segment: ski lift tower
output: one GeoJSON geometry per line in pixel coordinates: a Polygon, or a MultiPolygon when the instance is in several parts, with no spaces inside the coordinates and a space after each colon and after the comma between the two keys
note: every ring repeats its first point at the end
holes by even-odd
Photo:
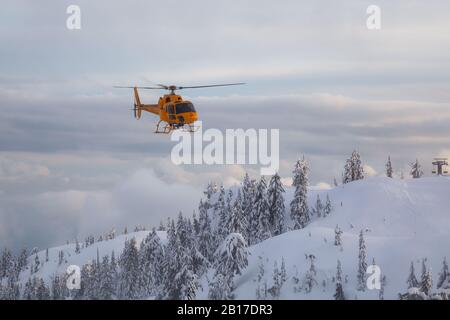
{"type": "Polygon", "coordinates": [[[432,163],[434,167],[432,172],[433,174],[437,174],[439,176],[446,174],[448,174],[447,165],[448,167],[448,158],[435,158],[433,162],[432,163]]]}

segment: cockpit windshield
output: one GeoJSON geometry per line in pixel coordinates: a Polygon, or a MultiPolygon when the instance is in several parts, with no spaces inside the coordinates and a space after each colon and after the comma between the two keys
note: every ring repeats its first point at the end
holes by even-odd
{"type": "Polygon", "coordinates": [[[179,102],[181,103],[176,103],[176,112],[177,114],[191,112],[195,112],[195,109],[192,103],[188,102],[179,102]]]}

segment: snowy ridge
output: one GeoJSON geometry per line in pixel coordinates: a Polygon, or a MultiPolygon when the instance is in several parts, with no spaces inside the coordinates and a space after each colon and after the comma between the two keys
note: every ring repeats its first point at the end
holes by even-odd
{"type": "MultiPolygon", "coordinates": [[[[308,194],[309,206],[313,207],[318,194],[323,201],[328,193],[333,205],[333,212],[325,218],[315,218],[303,229],[289,231],[283,234],[266,240],[249,248],[248,266],[234,281],[235,288],[234,293],[236,299],[254,299],[257,286],[256,280],[259,270],[259,260],[263,260],[264,272],[263,282],[271,285],[274,262],[277,261],[279,268],[283,258],[286,266],[287,279],[280,292],[280,299],[333,299],[337,260],[341,260],[343,272],[343,286],[346,299],[379,299],[379,290],[357,291],[356,274],[358,263],[358,238],[360,230],[363,230],[367,249],[367,262],[371,264],[373,257],[386,279],[384,299],[397,299],[399,293],[404,293],[408,290],[406,282],[411,261],[415,263],[417,277],[420,277],[421,258],[426,258],[435,284],[445,256],[450,257],[450,179],[446,177],[429,178],[401,180],[385,178],[370,178],[350,183],[328,190],[310,190],[308,194]],[[302,281],[311,264],[306,255],[314,255],[316,271],[315,284],[310,292],[300,289],[302,281]],[[334,245],[335,231],[336,224],[342,231],[342,248],[334,245]]],[[[38,252],[39,260],[44,263],[34,276],[42,277],[47,283],[55,274],[63,274],[69,264],[82,265],[95,260],[97,256],[110,255],[113,250],[118,257],[124,248],[125,240],[134,237],[138,244],[147,236],[148,230],[118,236],[114,239],[97,242],[90,246],[82,249],[79,254],[75,254],[75,243],[48,249],[49,261],[45,262],[46,250],[38,252]],[[65,261],[58,266],[58,255],[60,251],[65,252],[65,261]]],[[[205,300],[208,296],[207,280],[212,278],[212,269],[199,280],[202,285],[197,293],[197,298],[205,300]]],[[[289,217],[289,204],[293,196],[293,188],[286,188],[285,200],[286,214],[289,217]]],[[[19,277],[23,285],[30,276],[30,270],[24,270],[19,277]]],[[[158,236],[166,243],[166,232],[158,232],[158,236]]],[[[35,258],[34,254],[27,262],[31,265],[35,258]]]]}

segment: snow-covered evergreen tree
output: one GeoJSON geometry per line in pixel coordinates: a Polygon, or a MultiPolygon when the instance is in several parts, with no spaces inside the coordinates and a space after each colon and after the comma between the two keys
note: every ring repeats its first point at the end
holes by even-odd
{"type": "Polygon", "coordinates": [[[34,268],[33,273],[34,273],[38,272],[41,266],[40,260],[37,252],[35,255],[34,264],[34,268]]]}
{"type": "Polygon", "coordinates": [[[340,226],[336,225],[335,230],[335,238],[334,245],[337,246],[342,246],[342,239],[341,237],[343,232],[342,231],[339,227],[340,226]]]}
{"type": "Polygon", "coordinates": [[[166,249],[164,264],[164,279],[161,292],[158,294],[158,298],[161,298],[171,300],[179,300],[192,299],[192,288],[197,286],[195,273],[193,271],[193,263],[192,246],[190,242],[190,238],[186,228],[186,222],[180,214],[176,229],[173,221],[172,221],[168,230],[168,242],[166,249]]]}
{"type": "Polygon", "coordinates": [[[251,226],[251,231],[250,238],[251,244],[255,244],[260,242],[271,237],[270,214],[269,210],[269,206],[267,198],[267,188],[265,179],[262,176],[256,187],[256,192],[254,196],[254,200],[250,222],[251,226]]]}
{"type": "Polygon", "coordinates": [[[216,261],[215,266],[217,270],[221,273],[225,275],[240,275],[242,271],[248,264],[248,255],[247,244],[245,240],[240,233],[230,233],[224,241],[221,246],[217,249],[216,254],[216,261]]]}
{"type": "Polygon", "coordinates": [[[112,300],[115,296],[115,271],[111,269],[111,265],[109,256],[105,255],[102,260],[101,264],[99,267],[99,275],[100,273],[99,282],[98,295],[99,299],[104,300],[112,300]]]}
{"type": "Polygon", "coordinates": [[[118,294],[119,298],[124,300],[137,299],[141,291],[139,279],[141,271],[139,268],[139,260],[138,251],[136,245],[136,240],[132,238],[126,241],[124,249],[119,259],[119,264],[120,270],[119,277],[118,290],[118,294]]]}
{"type": "Polygon", "coordinates": [[[242,271],[248,264],[248,254],[246,242],[242,235],[238,233],[231,233],[218,248],[215,255],[215,273],[213,281],[210,284],[210,288],[209,297],[212,299],[232,299],[233,297],[232,292],[234,288],[234,279],[235,275],[240,275],[242,271]]]}
{"type": "Polygon", "coordinates": [[[222,274],[216,272],[213,279],[209,284],[209,288],[208,297],[211,300],[228,300],[233,299],[232,290],[230,286],[230,282],[228,278],[222,274]]]}
{"type": "Polygon", "coordinates": [[[343,289],[342,280],[342,269],[340,260],[338,260],[337,263],[337,269],[335,279],[336,284],[336,288],[334,296],[335,300],[345,300],[345,297],[343,289]]]}
{"type": "Polygon", "coordinates": [[[198,244],[198,248],[201,254],[211,262],[213,261],[214,252],[215,248],[214,237],[210,217],[208,213],[208,206],[206,202],[200,201],[199,208],[199,229],[198,244]]]}
{"type": "Polygon", "coordinates": [[[323,209],[324,218],[325,217],[327,216],[332,212],[333,208],[331,202],[331,201],[328,194],[327,193],[325,205],[323,209]]]}
{"type": "Polygon", "coordinates": [[[287,273],[286,269],[285,262],[284,258],[282,258],[280,271],[280,275],[281,285],[282,285],[286,282],[287,278],[287,273]]]}
{"type": "Polygon", "coordinates": [[[293,173],[293,185],[295,189],[294,197],[290,204],[290,212],[291,218],[294,224],[294,229],[299,229],[303,228],[307,225],[310,220],[310,215],[309,208],[307,202],[308,171],[309,171],[308,165],[304,157],[302,160],[298,160],[295,166],[293,173]]]}
{"type": "Polygon", "coordinates": [[[448,264],[446,260],[446,258],[444,258],[442,268],[439,274],[439,276],[437,284],[437,289],[446,289],[450,289],[450,287],[448,288],[447,287],[450,283],[450,274],[448,264]]]}
{"type": "Polygon", "coordinates": [[[223,240],[229,233],[226,229],[227,212],[226,199],[226,194],[225,190],[223,186],[221,186],[220,189],[217,201],[214,205],[214,215],[217,222],[216,239],[216,247],[220,245],[223,240]]]}
{"type": "Polygon", "coordinates": [[[384,294],[386,283],[386,276],[383,274],[381,274],[380,277],[381,278],[380,283],[379,300],[384,300],[384,294]]]}
{"type": "Polygon", "coordinates": [[[324,216],[324,207],[319,195],[317,195],[316,202],[316,203],[312,211],[313,211],[313,215],[314,215],[319,218],[322,218],[320,217],[324,216]]]}
{"type": "Polygon", "coordinates": [[[231,233],[237,233],[244,234],[247,229],[247,223],[246,218],[244,215],[241,192],[242,191],[238,190],[236,198],[230,210],[226,224],[226,229],[231,233]]]}
{"type": "Polygon", "coordinates": [[[280,270],[278,268],[278,264],[275,260],[274,264],[272,276],[272,286],[268,289],[268,293],[270,293],[272,299],[279,299],[282,285],[281,276],[280,270]]]}
{"type": "Polygon", "coordinates": [[[410,269],[409,275],[407,281],[408,289],[413,288],[417,288],[419,285],[419,283],[416,277],[415,272],[414,264],[411,260],[410,269]]]}
{"type": "Polygon", "coordinates": [[[427,295],[429,295],[431,290],[433,286],[433,282],[431,272],[426,266],[426,259],[422,259],[422,271],[420,285],[420,291],[427,295]]]}
{"type": "Polygon", "coordinates": [[[246,173],[243,180],[242,185],[242,207],[244,214],[245,219],[246,217],[247,223],[247,228],[246,233],[245,231],[243,235],[250,245],[254,242],[252,238],[253,234],[252,230],[253,224],[251,223],[254,198],[256,190],[256,186],[255,181],[250,179],[249,175],[246,173]]]}
{"type": "Polygon", "coordinates": [[[366,285],[366,274],[367,266],[366,255],[367,257],[366,251],[366,247],[364,237],[363,230],[361,230],[359,236],[359,251],[358,260],[357,281],[357,289],[360,291],[365,291],[366,285]]]}
{"type": "Polygon", "coordinates": [[[142,293],[144,297],[155,296],[161,289],[162,282],[161,281],[161,276],[164,271],[164,250],[159,237],[154,228],[141,243],[139,254],[139,262],[141,273],[141,287],[143,291],[142,293]]]}
{"type": "Polygon", "coordinates": [[[2,253],[2,255],[0,261],[0,279],[4,278],[5,277],[10,273],[14,266],[14,261],[12,253],[8,248],[5,248],[2,253]]]}
{"type": "Polygon", "coordinates": [[[423,171],[421,166],[417,158],[416,161],[410,164],[411,169],[410,174],[413,178],[418,179],[416,178],[421,178],[423,175],[423,171]]]}
{"type": "Polygon", "coordinates": [[[391,160],[389,155],[388,160],[386,164],[386,176],[390,178],[393,178],[393,170],[391,160]]]}
{"type": "Polygon", "coordinates": [[[263,258],[264,257],[260,256],[258,258],[258,273],[256,281],[257,285],[256,290],[256,299],[259,300],[265,300],[267,297],[268,293],[267,282],[265,278],[265,267],[264,263],[263,258]]]}
{"type": "Polygon", "coordinates": [[[343,184],[348,183],[353,181],[360,180],[364,178],[364,172],[362,162],[360,156],[360,154],[355,150],[347,161],[344,170],[343,184]]]}
{"type": "Polygon", "coordinates": [[[310,263],[310,267],[308,271],[306,272],[302,287],[303,287],[306,292],[309,293],[312,291],[313,287],[317,285],[316,276],[317,272],[316,271],[314,262],[315,260],[315,256],[313,255],[308,255],[307,258],[308,259],[310,263]]]}
{"type": "Polygon", "coordinates": [[[56,274],[53,278],[52,276],[51,285],[51,298],[54,300],[63,300],[64,298],[62,282],[60,277],[56,274]]]}
{"type": "Polygon", "coordinates": [[[276,173],[271,179],[269,184],[268,191],[268,196],[269,210],[271,230],[272,235],[276,236],[284,233],[286,229],[285,224],[285,212],[284,195],[285,191],[281,182],[280,176],[276,173]]]}
{"type": "Polygon", "coordinates": [[[215,193],[217,193],[218,190],[217,185],[213,184],[215,183],[210,182],[207,186],[206,190],[204,192],[205,197],[206,195],[205,205],[207,209],[213,208],[214,207],[214,203],[212,203],[212,198],[215,193]]]}
{"type": "Polygon", "coordinates": [[[78,254],[80,253],[81,249],[80,250],[80,245],[78,241],[78,239],[76,239],[75,248],[75,253],[78,254]]]}

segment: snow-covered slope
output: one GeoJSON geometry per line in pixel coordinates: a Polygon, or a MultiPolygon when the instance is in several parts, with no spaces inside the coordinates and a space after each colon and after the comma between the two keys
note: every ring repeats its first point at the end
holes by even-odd
{"type": "MultiPolygon", "coordinates": [[[[235,294],[238,299],[254,299],[259,256],[263,258],[266,280],[270,286],[274,261],[278,261],[279,267],[282,257],[285,261],[288,279],[282,289],[280,297],[286,299],[332,299],[335,289],[335,285],[332,280],[336,272],[337,259],[341,261],[344,275],[348,280],[344,285],[344,291],[347,298],[378,299],[378,290],[356,291],[356,274],[358,263],[358,238],[360,230],[364,230],[367,249],[367,258],[369,265],[374,257],[386,278],[385,299],[396,299],[399,292],[405,292],[410,262],[414,260],[417,274],[420,277],[421,259],[427,257],[427,264],[432,270],[435,283],[444,257],[450,257],[450,179],[446,177],[436,177],[410,180],[397,180],[385,178],[371,178],[351,183],[329,190],[309,191],[310,206],[314,205],[318,193],[325,200],[326,194],[330,196],[334,209],[328,218],[316,218],[305,229],[290,231],[284,234],[267,240],[250,248],[249,265],[243,274],[235,280],[236,289],[235,294]],[[309,267],[309,261],[304,257],[312,253],[316,257],[315,264],[317,271],[317,284],[310,293],[295,292],[294,277],[302,278],[309,267]],[[334,230],[337,224],[342,230],[343,249],[334,245],[334,230]]],[[[119,236],[112,240],[98,242],[76,254],[74,244],[49,249],[49,259],[38,272],[38,276],[48,279],[57,272],[62,274],[69,264],[82,265],[97,257],[97,248],[100,255],[109,254],[114,250],[117,257],[122,251],[125,239],[135,237],[139,244],[148,232],[142,231],[119,236]],[[60,250],[64,250],[67,263],[58,266],[58,253],[60,250]]],[[[293,191],[290,187],[286,189],[286,208],[288,208],[293,191]]],[[[198,298],[207,298],[207,290],[198,292],[198,298]]],[[[24,282],[28,277],[30,272],[24,271],[21,276],[24,282]]],[[[45,250],[39,253],[40,261],[45,261],[45,250]]],[[[165,239],[165,234],[161,231],[160,236],[165,239]]]]}

